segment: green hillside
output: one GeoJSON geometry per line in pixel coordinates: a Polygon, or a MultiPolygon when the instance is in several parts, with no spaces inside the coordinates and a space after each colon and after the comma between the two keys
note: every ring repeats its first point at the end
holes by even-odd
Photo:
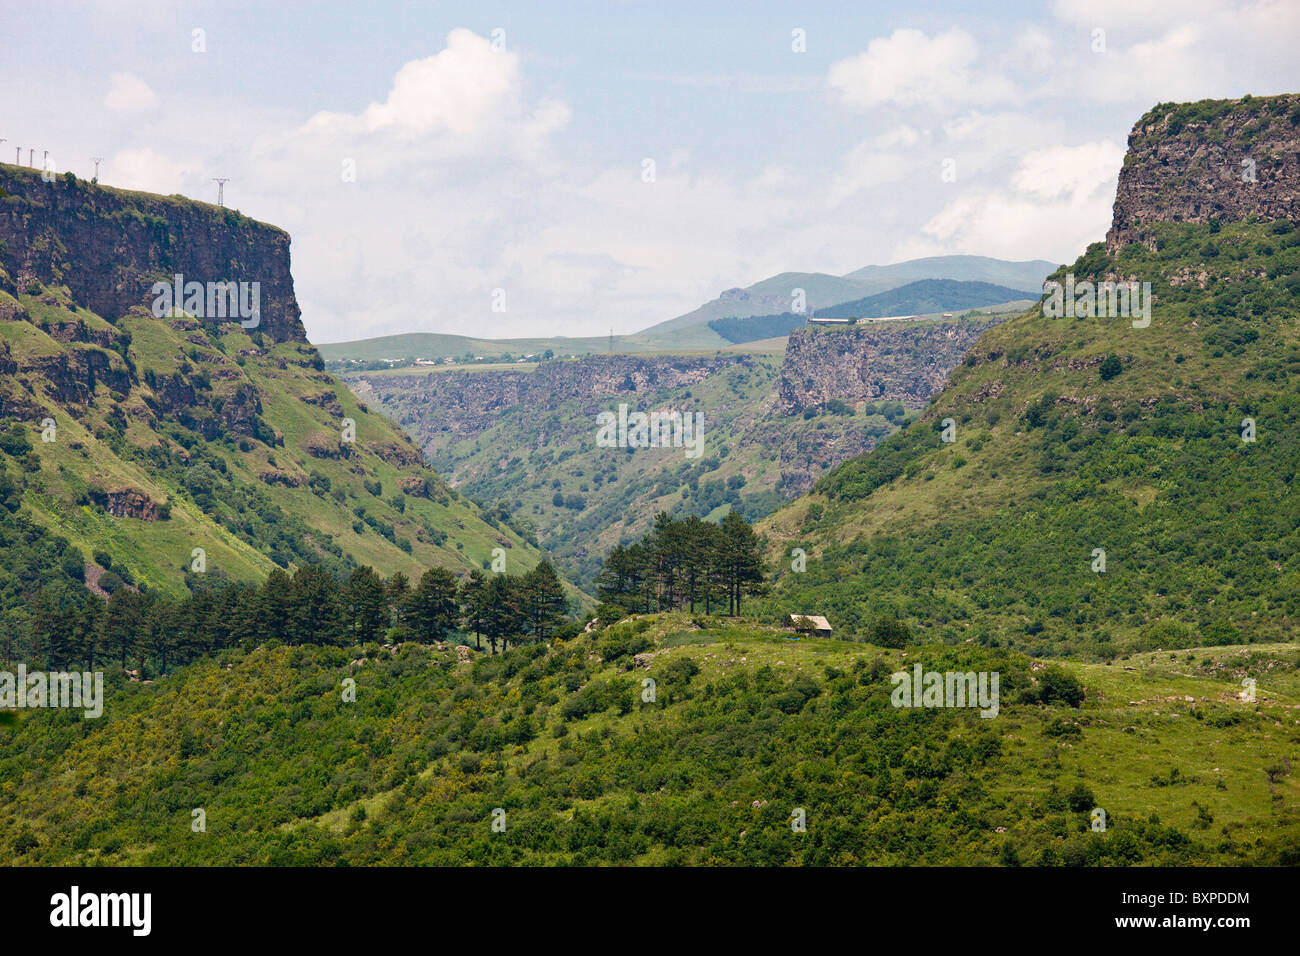
{"type": "Polygon", "coordinates": [[[992,306],[1019,300],[1036,300],[1040,292],[1020,290],[985,282],[938,279],[925,279],[881,293],[817,310],[814,316],[830,318],[866,318],[917,315],[948,311],[957,311],[992,306]]]}
{"type": "Polygon", "coordinates": [[[881,617],[902,617],[922,642],[967,642],[1105,660],[1130,650],[1293,639],[1300,621],[1300,500],[1293,492],[1300,445],[1300,229],[1284,219],[1273,223],[1153,224],[1156,251],[1134,242],[1112,254],[1097,243],[1069,269],[1078,281],[1118,275],[1151,282],[1155,302],[1149,327],[1135,328],[1129,318],[1045,318],[1042,306],[986,332],[918,420],[871,452],[847,462],[818,482],[812,493],[767,520],[781,579],[766,611],[772,618],[794,605],[855,630],[881,617]],[[792,574],[789,553],[796,546],[808,552],[807,572],[792,574]],[[1245,418],[1256,422],[1257,441],[1242,441],[1245,418]],[[955,424],[955,443],[941,441],[945,419],[955,424]],[[1105,573],[1094,573],[1095,549],[1105,550],[1105,573]]]}
{"type": "MultiPolygon", "coordinates": [[[[274,263],[263,263],[267,319],[260,328],[197,320],[184,314],[157,319],[143,302],[107,319],[85,305],[98,286],[72,250],[97,247],[105,234],[124,244],[139,243],[140,255],[209,256],[211,247],[192,247],[183,238],[192,223],[227,231],[235,245],[242,235],[279,242],[283,233],[194,202],[100,188],[69,178],[47,185],[29,171],[6,167],[6,211],[21,210],[41,233],[21,249],[11,240],[0,255],[0,488],[9,490],[9,510],[1,534],[34,536],[23,558],[0,571],[5,610],[18,615],[41,586],[101,582],[105,591],[125,584],[178,594],[198,572],[210,579],[260,580],[271,568],[313,563],[340,573],[359,564],[414,576],[431,565],[464,571],[488,561],[494,548],[506,548],[520,570],[536,564],[541,555],[498,514],[487,515],[437,477],[399,427],[359,403],[342,383],[323,371],[322,359],[301,334],[291,299],[281,312],[272,283],[274,263]],[[54,561],[60,572],[52,577],[34,573],[54,561]]],[[[149,283],[154,277],[123,261],[116,272],[118,284],[149,283]]],[[[250,238],[242,255],[257,256],[250,238]]]]}
{"type": "MultiPolygon", "coordinates": [[[[604,554],[626,537],[644,532],[659,509],[716,516],[734,507],[752,520],[768,513],[785,500],[779,492],[781,459],[773,451],[802,433],[814,434],[818,428],[843,427],[846,419],[827,412],[796,419],[768,414],[779,376],[780,361],[763,354],[724,363],[700,381],[689,385],[657,384],[641,394],[612,388],[598,405],[584,394],[551,393],[542,409],[528,402],[494,411],[488,428],[468,436],[446,428],[454,404],[461,400],[460,384],[439,375],[424,379],[387,376],[348,380],[354,389],[412,431],[434,466],[477,500],[501,505],[537,529],[538,540],[568,576],[587,590],[604,554]],[[683,448],[604,449],[593,446],[596,409],[617,408],[617,401],[632,402],[635,407],[676,409],[705,415],[705,442],[699,457],[687,457],[683,448]]],[[[865,433],[885,436],[904,415],[902,405],[856,416],[865,433]]],[[[486,385],[494,393],[509,385],[486,385]]]]}
{"type": "Polygon", "coordinates": [[[1294,864],[1300,860],[1295,706],[1300,700],[1296,647],[1256,646],[1135,657],[1125,665],[1035,663],[1003,650],[916,646],[904,652],[826,639],[796,641],[778,631],[675,614],[626,621],[599,634],[528,646],[491,658],[439,646],[233,648],[151,685],[113,679],[102,719],[85,721],[64,713],[36,712],[0,729],[0,778],[7,782],[0,820],[6,850],[26,864],[156,865],[635,864],[1136,865],[1294,864]],[[995,721],[961,709],[904,710],[891,706],[891,673],[919,662],[929,668],[998,671],[1001,705],[995,721]],[[1254,704],[1237,697],[1241,673],[1264,674],[1254,704]],[[1104,833],[1090,830],[1094,807],[1107,815],[1104,833]],[[355,703],[342,700],[346,678],[356,681],[355,703]],[[802,809],[804,833],[791,824],[802,809]]]}

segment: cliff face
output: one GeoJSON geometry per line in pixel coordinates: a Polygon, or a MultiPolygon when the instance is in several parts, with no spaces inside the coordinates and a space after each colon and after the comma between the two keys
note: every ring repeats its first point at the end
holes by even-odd
{"type": "Polygon", "coordinates": [[[541,364],[535,371],[470,372],[454,371],[432,373],[423,377],[368,376],[363,373],[349,380],[357,395],[389,403],[399,421],[415,425],[423,441],[431,440],[440,432],[456,438],[474,437],[497,424],[502,413],[521,406],[544,412],[565,401],[576,400],[586,405],[599,398],[626,397],[697,384],[726,368],[753,364],[747,356],[731,356],[706,359],[612,355],[587,357],[579,360],[541,364]],[[423,416],[419,409],[437,409],[436,416],[423,416]]]}
{"type": "MultiPolygon", "coordinates": [[[[135,308],[149,309],[155,298],[150,288],[155,281],[173,282],[175,274],[183,275],[186,282],[256,282],[260,284],[260,329],[276,342],[306,341],[290,273],[289,234],[250,219],[234,211],[178,197],[164,197],[94,185],[65,173],[47,184],[36,170],[0,163],[0,263],[9,280],[0,279],[0,290],[16,295],[33,281],[47,286],[67,285],[75,303],[112,322],[135,308]]],[[[219,326],[238,326],[238,320],[213,320],[219,326]]]]}
{"type": "Polygon", "coordinates": [[[342,574],[358,563],[415,576],[432,565],[467,571],[502,546],[525,569],[539,559],[524,537],[449,490],[397,426],[361,405],[329,374],[303,331],[289,271],[289,238],[284,232],[228,211],[184,199],[118,191],[63,176],[47,184],[36,171],[0,165],[0,480],[22,483],[22,515],[68,539],[87,557],[104,550],[138,582],[166,590],[183,590],[192,547],[204,548],[208,574],[244,580],[258,579],[273,568],[312,563],[342,574]],[[154,315],[154,282],[171,283],[178,272],[186,283],[259,283],[257,325],[208,313],[206,293],[199,304],[181,299],[182,313],[154,315]]]}
{"type": "Polygon", "coordinates": [[[1150,224],[1160,222],[1244,221],[1252,216],[1264,220],[1300,218],[1300,93],[1282,96],[1160,105],[1139,119],[1130,135],[1127,152],[1119,178],[1112,225],[1106,244],[1112,252],[1129,241],[1151,242],[1150,224]]]}
{"type": "Polygon", "coordinates": [[[778,408],[789,415],[839,399],[847,404],[896,400],[911,408],[921,408],[942,385],[980,334],[1000,320],[993,318],[955,322],[890,323],[886,326],[861,325],[844,328],[803,328],[790,334],[778,389],[778,408]]]}

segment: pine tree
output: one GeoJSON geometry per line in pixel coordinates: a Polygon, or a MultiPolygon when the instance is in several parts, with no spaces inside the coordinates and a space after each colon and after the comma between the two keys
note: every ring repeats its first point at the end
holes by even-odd
{"type": "Polygon", "coordinates": [[[488,584],[484,571],[474,568],[460,586],[458,594],[462,612],[462,622],[467,630],[475,634],[475,649],[481,650],[481,637],[487,626],[487,604],[488,584]]]}
{"type": "Polygon", "coordinates": [[[720,526],[720,563],[727,592],[730,616],[739,615],[741,608],[742,596],[746,594],[760,594],[766,592],[765,575],[766,571],[762,550],[762,543],[749,524],[735,512],[729,512],[723,519],[720,526]]]}
{"type": "Polygon", "coordinates": [[[411,590],[409,578],[402,571],[397,571],[387,580],[387,595],[392,614],[391,624],[395,627],[404,628],[406,624],[408,605],[411,598],[411,590]]]}
{"type": "Polygon", "coordinates": [[[351,574],[346,591],[347,619],[350,626],[352,640],[361,643],[380,640],[383,636],[390,615],[383,581],[373,568],[366,566],[355,569],[351,574]]]}
{"type": "Polygon", "coordinates": [[[292,582],[288,574],[282,569],[276,566],[268,575],[258,596],[255,616],[261,641],[276,639],[292,644],[292,582]]]}
{"type": "Polygon", "coordinates": [[[489,580],[486,597],[486,631],[492,653],[496,653],[497,641],[501,642],[503,652],[507,649],[510,639],[518,635],[522,625],[522,610],[520,602],[520,578],[499,572],[489,580]]]}
{"type": "Polygon", "coordinates": [[[290,644],[321,644],[332,645],[344,643],[344,624],[338,584],[326,570],[318,566],[304,565],[297,569],[290,584],[289,597],[290,619],[288,629],[290,644]]]}
{"type": "Polygon", "coordinates": [[[443,568],[431,568],[422,575],[409,603],[410,624],[416,640],[422,643],[430,644],[442,640],[458,626],[459,608],[457,601],[457,582],[452,572],[443,568]]]}
{"type": "Polygon", "coordinates": [[[137,651],[142,636],[145,631],[149,598],[123,587],[110,596],[100,622],[100,635],[104,652],[117,655],[122,669],[126,671],[129,656],[137,651]]]}
{"type": "Polygon", "coordinates": [[[545,640],[549,638],[558,624],[563,621],[568,605],[560,579],[549,562],[543,561],[525,575],[519,583],[519,601],[521,612],[521,623],[524,630],[536,640],[545,640]]]}

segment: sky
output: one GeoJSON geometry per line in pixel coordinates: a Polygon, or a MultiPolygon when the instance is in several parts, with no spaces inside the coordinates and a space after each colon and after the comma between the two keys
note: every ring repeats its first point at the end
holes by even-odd
{"type": "Polygon", "coordinates": [[[216,201],[215,177],[227,178],[225,204],[290,232],[296,289],[309,337],[319,343],[422,330],[494,337],[628,333],[691,310],[722,292],[784,271],[843,272],[917,257],[957,253],[1070,262],[1106,232],[1127,136],[1137,118],[1158,102],[1300,92],[1300,2],[1290,0],[1059,0],[1055,2],[623,3],[170,2],[139,0],[29,2],[7,6],[0,24],[0,158],[49,152],[52,168],[90,177],[97,155],[103,184],[216,201]]]}

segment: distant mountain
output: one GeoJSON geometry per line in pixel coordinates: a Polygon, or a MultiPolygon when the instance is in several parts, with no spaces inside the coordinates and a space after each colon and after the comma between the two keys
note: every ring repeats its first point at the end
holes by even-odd
{"type": "MultiPolygon", "coordinates": [[[[630,335],[613,336],[528,338],[491,340],[437,333],[412,333],[319,345],[320,354],[329,362],[370,362],[388,360],[510,356],[512,360],[550,350],[555,357],[604,353],[660,353],[673,350],[712,350],[765,337],[781,337],[800,324],[775,318],[793,313],[793,290],[803,289],[805,313],[868,297],[929,278],[1002,285],[1016,292],[1011,299],[1038,298],[1038,291],[1029,296],[1019,290],[1037,290],[1056,265],[1044,260],[1014,262],[978,256],[961,255],[923,258],[884,266],[868,266],[841,277],[823,273],[785,272],[744,288],[733,288],[691,312],[630,335]],[[769,336],[755,336],[746,331],[733,340],[710,323],[757,316],[773,319],[772,328],[785,327],[769,336]]],[[[978,305],[934,307],[931,312],[978,305]]]]}
{"type": "Polygon", "coordinates": [[[1023,299],[1034,300],[1040,297],[1040,292],[1012,288],[981,281],[962,281],[947,279],[924,279],[885,292],[818,310],[813,313],[816,317],[837,318],[907,316],[984,307],[1023,299]]]}
{"type": "Polygon", "coordinates": [[[810,312],[894,289],[922,279],[939,279],[985,282],[1020,290],[1040,289],[1043,280],[1057,265],[1045,260],[1015,262],[980,256],[957,255],[922,258],[883,266],[871,265],[839,277],[822,273],[785,272],[746,287],[730,289],[695,310],[640,331],[635,337],[644,341],[659,342],[665,347],[721,347],[727,340],[708,326],[714,320],[776,314],[793,311],[795,288],[804,290],[805,309],[810,312]]]}

